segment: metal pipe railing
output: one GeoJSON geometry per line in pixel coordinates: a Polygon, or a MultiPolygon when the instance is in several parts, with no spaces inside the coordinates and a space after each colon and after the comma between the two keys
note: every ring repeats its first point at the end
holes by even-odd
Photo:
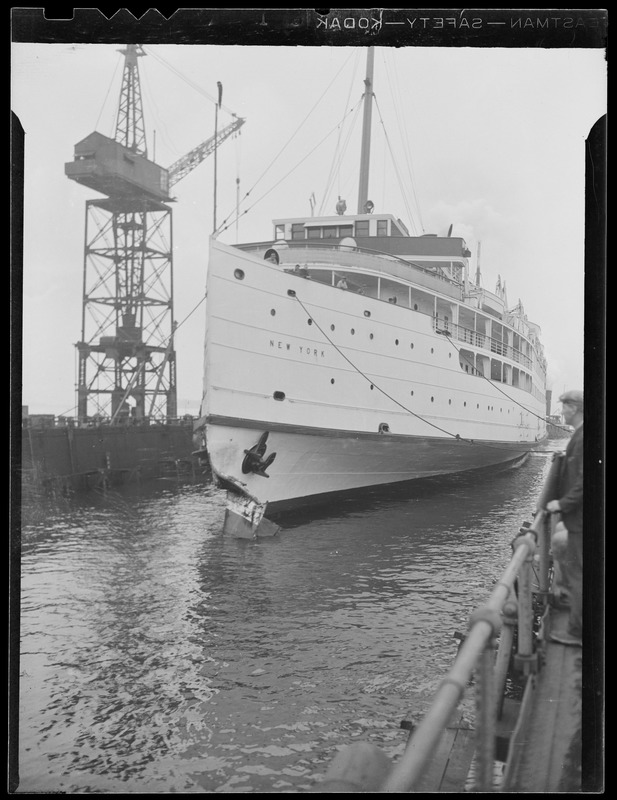
{"type": "MultiPolygon", "coordinates": [[[[452,715],[459,703],[478,664],[482,673],[480,680],[489,688],[493,680],[489,675],[494,669],[492,644],[501,629],[501,611],[514,589],[515,580],[526,568],[530,568],[530,562],[536,550],[536,521],[528,533],[519,535],[513,544],[515,548],[512,558],[494,589],[487,603],[472,614],[469,623],[469,630],[451,670],[442,683],[427,714],[411,736],[407,748],[381,787],[381,792],[410,792],[419,780],[452,715]],[[490,664],[487,663],[486,648],[491,652],[490,664]]],[[[484,740],[494,742],[497,703],[491,698],[491,709],[481,708],[482,731],[481,735],[484,740]]],[[[532,629],[531,596],[528,604],[523,605],[523,616],[519,612],[519,640],[524,627],[532,629]]],[[[486,752],[478,752],[480,780],[487,780],[485,776],[489,773],[489,764],[483,765],[483,759],[490,763],[490,774],[492,775],[492,757],[486,747],[486,752]]],[[[493,698],[492,690],[488,688],[483,692],[481,702],[486,705],[489,697],[493,698]]],[[[531,583],[527,580],[523,590],[531,592],[531,583]]],[[[527,641],[523,635],[525,651],[523,655],[527,656],[527,641]]],[[[521,599],[521,586],[519,585],[519,604],[521,599]]]]}
{"type": "Polygon", "coordinates": [[[496,731],[502,708],[505,687],[514,639],[514,626],[517,625],[517,651],[514,655],[514,665],[525,675],[535,672],[538,664],[533,641],[534,618],[533,595],[537,594],[546,605],[548,599],[550,530],[547,511],[538,510],[531,525],[522,528],[512,543],[512,557],[486,603],[471,614],[468,625],[468,631],[450,671],[442,682],[426,715],[410,737],[405,750],[396,764],[389,769],[386,755],[373,746],[370,753],[363,751],[361,758],[353,745],[341,753],[316,791],[342,791],[336,786],[345,775],[345,791],[410,792],[418,785],[444,732],[470,681],[475,674],[476,695],[475,790],[482,792],[493,791],[496,731]],[[536,566],[539,572],[537,583],[533,585],[536,566]]]}

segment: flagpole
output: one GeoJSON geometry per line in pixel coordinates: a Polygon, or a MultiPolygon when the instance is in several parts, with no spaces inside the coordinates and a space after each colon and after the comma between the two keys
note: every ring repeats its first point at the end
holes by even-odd
{"type": "Polygon", "coordinates": [[[213,235],[216,235],[217,225],[217,148],[218,126],[218,111],[221,105],[222,97],[222,86],[221,82],[217,82],[218,92],[218,102],[215,108],[215,130],[214,153],[214,190],[213,213],[213,235]]]}

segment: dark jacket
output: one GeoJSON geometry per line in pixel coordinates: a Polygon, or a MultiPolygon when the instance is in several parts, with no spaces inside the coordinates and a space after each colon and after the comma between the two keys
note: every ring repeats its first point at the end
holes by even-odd
{"type": "Polygon", "coordinates": [[[574,431],[568,444],[562,461],[557,498],[560,504],[563,522],[568,531],[574,533],[582,533],[583,521],[583,427],[582,425],[574,431]]]}

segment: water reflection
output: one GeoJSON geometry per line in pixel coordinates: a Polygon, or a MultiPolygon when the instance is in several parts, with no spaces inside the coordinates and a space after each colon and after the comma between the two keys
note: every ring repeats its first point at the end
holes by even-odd
{"type": "Polygon", "coordinates": [[[425,482],[406,491],[382,494],[286,518],[277,537],[252,541],[223,537],[224,494],[209,486],[170,486],[163,490],[143,487],[51,503],[39,499],[24,506],[22,548],[20,791],[109,792],[217,792],[307,791],[341,745],[360,739],[373,741],[395,756],[407,740],[399,722],[411,713],[421,717],[456,654],[455,630],[463,630],[470,611],[485,599],[510,556],[508,544],[533,507],[549,458],[537,456],[515,470],[481,478],[425,482]]]}

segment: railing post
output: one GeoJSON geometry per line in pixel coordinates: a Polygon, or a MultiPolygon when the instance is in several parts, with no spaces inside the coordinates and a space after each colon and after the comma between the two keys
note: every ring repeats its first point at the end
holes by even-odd
{"type": "Polygon", "coordinates": [[[506,683],[512,651],[514,636],[514,630],[517,623],[518,611],[518,606],[515,595],[511,592],[503,607],[503,621],[495,663],[495,688],[497,700],[497,718],[501,718],[506,683]]]}
{"type": "Polygon", "coordinates": [[[478,658],[476,666],[476,749],[477,771],[475,785],[476,791],[485,792],[492,791],[495,754],[495,747],[497,712],[495,661],[495,649],[496,639],[501,627],[501,615],[494,609],[487,606],[473,613],[470,618],[470,628],[480,620],[487,622],[491,625],[491,632],[478,658]]]}
{"type": "MultiPolygon", "coordinates": [[[[518,576],[518,650],[514,659],[516,667],[526,675],[537,672],[537,655],[533,651],[533,614],[532,591],[532,581],[534,552],[535,548],[530,547],[526,559],[522,564],[518,576]]],[[[520,545],[515,542],[515,547],[520,545]]]]}
{"type": "Polygon", "coordinates": [[[549,524],[546,512],[541,512],[538,519],[534,521],[533,529],[536,531],[538,538],[538,559],[539,581],[539,592],[545,605],[548,601],[549,589],[550,555],[550,544],[553,525],[551,519],[549,524]]]}
{"type": "Polygon", "coordinates": [[[479,658],[476,675],[476,748],[477,770],[475,785],[475,790],[479,792],[490,792],[493,788],[493,775],[495,752],[496,720],[496,702],[494,665],[495,639],[490,639],[479,658]]]}

